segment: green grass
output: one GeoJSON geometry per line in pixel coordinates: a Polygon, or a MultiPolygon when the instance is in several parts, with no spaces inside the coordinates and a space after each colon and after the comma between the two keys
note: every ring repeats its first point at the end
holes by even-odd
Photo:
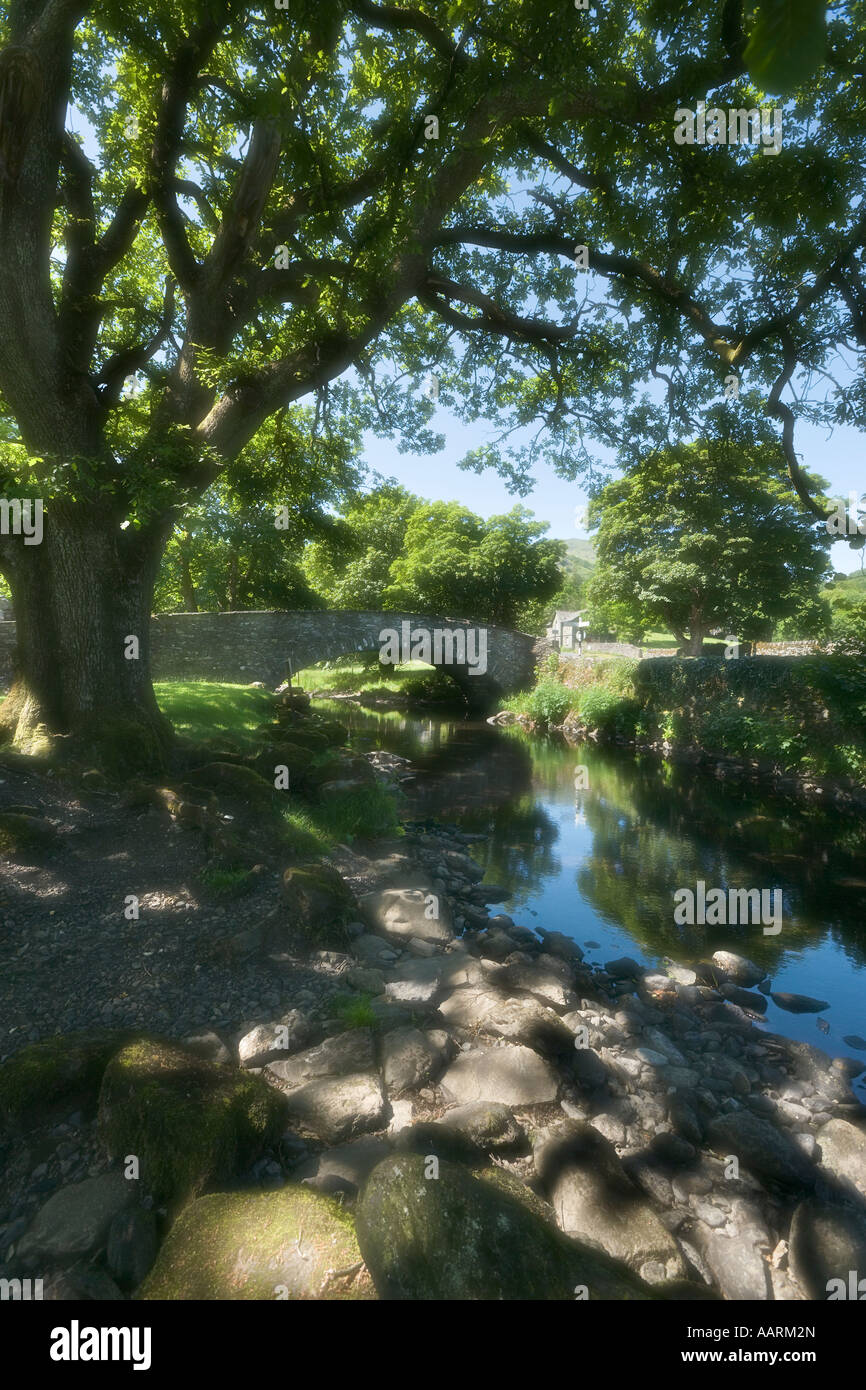
{"type": "Polygon", "coordinates": [[[233,897],[238,896],[248,889],[251,875],[249,870],[224,867],[209,865],[202,869],[199,875],[199,879],[205,888],[216,896],[225,897],[233,897]]]}
{"type": "Polygon", "coordinates": [[[202,681],[161,681],[154,684],[158,704],[180,735],[195,740],[226,736],[239,743],[253,745],[253,730],[269,718],[273,710],[273,697],[269,691],[238,684],[202,681]]]}
{"type": "Polygon", "coordinates": [[[347,1029],[358,1028],[375,1027],[378,1021],[377,1016],[371,1006],[372,996],[368,994],[360,994],[356,998],[344,997],[336,1000],[334,1006],[335,1012],[347,1029]]]}
{"type": "Polygon", "coordinates": [[[359,837],[365,838],[400,834],[400,826],[397,811],[397,793],[383,784],[376,783],[299,809],[296,805],[288,807],[283,811],[288,844],[300,852],[324,852],[336,843],[349,842],[359,837]]]}
{"type": "Polygon", "coordinates": [[[330,668],[322,666],[307,668],[297,673],[297,681],[305,690],[344,694],[365,693],[399,694],[403,692],[407,682],[418,677],[420,673],[433,674],[434,668],[418,660],[388,667],[365,665],[361,662],[340,664],[330,668]]]}

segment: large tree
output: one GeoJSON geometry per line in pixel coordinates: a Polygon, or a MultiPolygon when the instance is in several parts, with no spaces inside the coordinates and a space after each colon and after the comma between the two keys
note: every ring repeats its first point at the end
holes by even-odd
{"type": "MultiPolygon", "coordinates": [[[[178,516],[280,411],[304,448],[305,402],[315,402],[308,431],[395,430],[416,447],[436,447],[420,377],[433,372],[430,394],[465,418],[495,418],[498,440],[467,458],[467,467],[500,466],[519,492],[539,451],[570,477],[590,463],[592,442],[645,444],[648,436],[694,428],[694,415],[732,374],[749,384],[783,426],[782,449],[804,507],[816,507],[794,451],[792,402],[821,419],[864,419],[864,377],[823,390],[821,372],[840,345],[856,356],[866,343],[865,216],[860,199],[864,125],[863,0],[854,0],[829,22],[826,61],[791,93],[780,154],[754,147],[677,145],[674,112],[705,99],[725,108],[774,104],[750,83],[742,0],[712,0],[697,20],[692,0],[644,0],[582,12],[564,0],[446,0],[421,7],[362,0],[295,0],[256,11],[236,0],[12,0],[0,16],[0,400],[2,404],[2,496],[45,501],[43,544],[0,536],[0,567],[15,597],[20,671],[1,718],[24,747],[36,725],[97,739],[117,720],[155,758],[169,737],[151,693],[148,622],[160,553],[178,516]],[[528,447],[509,445],[511,430],[539,425],[528,447]],[[664,383],[665,407],[641,391],[645,383],[664,383]]],[[[752,49],[763,44],[761,24],[786,6],[761,0],[752,49]]]]}
{"type": "Polygon", "coordinates": [[[590,585],[591,601],[602,613],[609,604],[614,616],[634,629],[657,627],[671,631],[689,655],[701,655],[705,637],[712,632],[748,639],[768,638],[781,618],[806,615],[819,603],[821,586],[831,571],[827,554],[831,541],[826,529],[800,510],[795,492],[773,475],[774,451],[733,439],[715,438],[689,446],[680,445],[648,455],[629,476],[608,485],[591,505],[590,516],[599,526],[596,542],[597,567],[590,585]]]}

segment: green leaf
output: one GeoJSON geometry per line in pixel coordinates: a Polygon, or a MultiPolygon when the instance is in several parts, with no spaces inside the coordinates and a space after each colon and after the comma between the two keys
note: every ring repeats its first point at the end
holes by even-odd
{"type": "Polygon", "coordinates": [[[825,0],[761,0],[756,7],[752,31],[744,55],[749,73],[755,83],[764,90],[775,93],[789,93],[808,79],[824,60],[826,45],[825,0]]]}

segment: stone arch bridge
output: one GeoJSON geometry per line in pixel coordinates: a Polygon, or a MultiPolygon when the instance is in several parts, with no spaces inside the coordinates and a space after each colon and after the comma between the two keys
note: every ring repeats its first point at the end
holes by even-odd
{"type": "Polygon", "coordinates": [[[152,666],[156,679],[221,679],[241,682],[257,680],[276,686],[293,672],[326,660],[383,647],[380,634],[390,630],[407,655],[414,637],[427,635],[443,666],[475,706],[483,706],[502,694],[530,685],[536,661],[535,638],[508,629],[433,616],[394,612],[340,610],[336,611],[262,611],[156,615],[151,621],[152,666]]]}
{"type": "MultiPolygon", "coordinates": [[[[483,708],[501,695],[529,686],[544,643],[529,635],[495,626],[403,612],[307,611],[247,611],[159,614],[151,619],[152,670],[155,679],[212,679],[244,683],[259,680],[275,687],[290,673],[329,659],[382,647],[380,632],[392,629],[400,640],[405,632],[411,641],[415,633],[442,634],[440,662],[476,708],[483,708]],[[461,644],[466,658],[462,664],[448,659],[459,656],[461,644]]],[[[14,659],[15,621],[0,621],[0,689],[11,680],[14,659]]]]}
{"type": "Polygon", "coordinates": [[[326,660],[383,647],[382,632],[393,632],[403,654],[408,655],[413,643],[426,638],[432,646],[432,664],[442,665],[476,707],[486,705],[498,696],[531,684],[537,658],[535,637],[504,628],[433,616],[394,612],[336,610],[332,611],[251,611],[157,615],[151,620],[152,668],[156,679],[220,679],[241,682],[260,680],[275,686],[293,672],[326,660]]]}

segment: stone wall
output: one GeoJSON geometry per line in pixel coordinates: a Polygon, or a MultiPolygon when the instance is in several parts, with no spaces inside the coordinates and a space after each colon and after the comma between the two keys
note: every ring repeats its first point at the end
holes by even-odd
{"type": "MultiPolygon", "coordinates": [[[[155,679],[209,679],[245,683],[260,680],[273,687],[286,678],[290,665],[294,672],[317,662],[380,646],[379,633],[386,628],[397,628],[406,620],[413,628],[467,630],[479,625],[440,617],[364,611],[309,611],[287,612],[253,611],[187,614],[154,615],[151,625],[152,666],[155,679]]],[[[487,625],[487,673],[473,676],[467,667],[445,666],[462,688],[479,703],[532,683],[535,661],[535,639],[527,635],[487,625]]],[[[7,685],[11,677],[16,623],[0,621],[0,683],[7,685]]]]}

